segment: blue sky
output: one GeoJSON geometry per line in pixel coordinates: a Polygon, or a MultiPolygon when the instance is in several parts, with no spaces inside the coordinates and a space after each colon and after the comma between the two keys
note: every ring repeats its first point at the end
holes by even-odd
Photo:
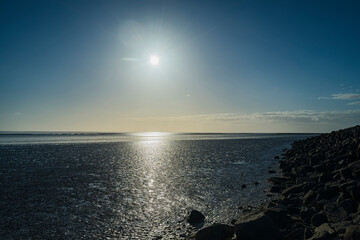
{"type": "Polygon", "coordinates": [[[360,124],[360,3],[353,1],[167,1],[0,1],[0,130],[31,131],[115,131],[119,132],[154,131],[185,132],[324,132],[360,124]],[[158,55],[161,62],[156,66],[149,64],[150,55],[158,55]]]}

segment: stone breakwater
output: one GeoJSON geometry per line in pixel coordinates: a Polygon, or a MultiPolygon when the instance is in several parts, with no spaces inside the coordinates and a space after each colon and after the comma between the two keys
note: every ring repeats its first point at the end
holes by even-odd
{"type": "Polygon", "coordinates": [[[196,240],[226,239],[251,240],[265,239],[274,240],[282,239],[286,240],[303,239],[321,240],[334,239],[356,240],[360,238],[360,125],[350,128],[294,142],[290,150],[285,150],[279,163],[283,175],[268,179],[270,185],[269,192],[278,196],[276,198],[244,215],[230,225],[220,224],[201,229],[194,236],[196,240]]]}

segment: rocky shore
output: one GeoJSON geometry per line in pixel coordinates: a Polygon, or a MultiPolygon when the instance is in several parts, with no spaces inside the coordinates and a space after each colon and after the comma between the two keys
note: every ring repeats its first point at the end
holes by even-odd
{"type": "MultiPolygon", "coordinates": [[[[279,165],[282,172],[280,176],[268,179],[270,185],[269,194],[276,194],[276,198],[263,205],[255,208],[230,224],[219,224],[201,229],[193,236],[197,240],[224,240],[228,239],[247,240],[277,240],[282,239],[287,240],[304,239],[319,240],[338,239],[353,240],[360,239],[360,125],[350,128],[294,142],[290,150],[285,150],[281,158],[275,157],[274,161],[279,161],[279,165]]],[[[206,217],[192,213],[196,220],[189,216],[188,222],[201,221],[206,217]]]]}

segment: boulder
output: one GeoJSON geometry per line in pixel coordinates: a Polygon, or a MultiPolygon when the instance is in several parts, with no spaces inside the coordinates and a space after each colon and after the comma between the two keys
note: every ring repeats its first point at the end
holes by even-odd
{"type": "Polygon", "coordinates": [[[315,228],[315,233],[319,233],[326,232],[330,234],[331,235],[333,235],[335,232],[331,227],[329,224],[330,223],[323,223],[323,224],[315,228]]]}
{"type": "Polygon", "coordinates": [[[328,232],[324,231],[325,232],[318,232],[313,235],[310,239],[311,240],[333,240],[333,238],[328,232]]]}
{"type": "Polygon", "coordinates": [[[294,230],[284,236],[284,240],[290,240],[303,239],[304,233],[304,228],[298,228],[294,230]]]}
{"type": "Polygon", "coordinates": [[[347,191],[350,195],[353,200],[357,202],[360,202],[360,186],[356,185],[358,186],[352,186],[347,188],[347,191]]]}
{"type": "Polygon", "coordinates": [[[360,238],[360,229],[359,225],[354,225],[347,227],[344,235],[344,240],[359,240],[360,238]]]}
{"type": "Polygon", "coordinates": [[[315,211],[311,208],[306,207],[302,207],[300,211],[300,216],[302,220],[308,223],[310,223],[311,218],[315,213],[315,211]]]}
{"type": "Polygon", "coordinates": [[[187,222],[191,224],[196,224],[200,223],[204,221],[205,217],[202,213],[196,210],[192,210],[190,214],[187,219],[187,222]]]}
{"type": "Polygon", "coordinates": [[[309,190],[303,197],[302,200],[305,205],[310,204],[310,202],[314,199],[315,199],[316,196],[313,190],[309,190]]]}
{"type": "Polygon", "coordinates": [[[225,240],[230,239],[233,237],[234,233],[234,228],[235,227],[224,224],[217,224],[219,225],[215,225],[207,227],[202,229],[196,233],[195,238],[197,240],[225,240]]]}
{"type": "Polygon", "coordinates": [[[331,226],[336,232],[341,234],[345,233],[347,227],[353,224],[353,222],[351,221],[341,221],[343,222],[333,223],[332,222],[331,226]]]}
{"type": "Polygon", "coordinates": [[[331,222],[337,222],[346,221],[350,216],[350,212],[347,212],[346,209],[337,203],[335,202],[331,202],[324,205],[324,211],[326,215],[328,220],[331,222]]]}
{"type": "Polygon", "coordinates": [[[301,183],[303,184],[298,184],[290,187],[284,190],[282,193],[284,196],[287,196],[292,193],[299,193],[303,191],[304,187],[305,185],[306,187],[306,183],[301,183]]]}
{"type": "Polygon", "coordinates": [[[236,239],[239,240],[250,239],[255,240],[262,239],[273,240],[277,240],[281,239],[281,235],[279,229],[276,225],[268,216],[263,213],[257,213],[253,214],[247,215],[238,220],[235,224],[235,229],[236,239]]]}
{"type": "Polygon", "coordinates": [[[311,224],[316,227],[317,227],[327,222],[327,218],[324,214],[320,213],[316,213],[318,214],[314,214],[311,218],[311,224]]]}
{"type": "Polygon", "coordinates": [[[287,211],[284,207],[284,209],[278,208],[270,208],[266,210],[265,210],[264,214],[270,218],[279,228],[284,228],[288,224],[291,222],[291,218],[287,215],[287,211]]]}

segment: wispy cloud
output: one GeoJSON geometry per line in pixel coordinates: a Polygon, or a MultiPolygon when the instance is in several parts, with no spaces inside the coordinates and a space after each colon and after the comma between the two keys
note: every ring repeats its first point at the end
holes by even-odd
{"type": "Polygon", "coordinates": [[[347,94],[334,94],[332,95],[332,99],[350,100],[359,99],[360,99],[360,94],[355,94],[349,93],[347,94]]]}
{"type": "Polygon", "coordinates": [[[121,61],[127,61],[134,62],[139,61],[139,59],[127,57],[123,58],[121,58],[121,61]]]}
{"type": "Polygon", "coordinates": [[[324,99],[342,100],[349,100],[360,99],[360,94],[348,93],[344,94],[332,94],[331,97],[318,97],[319,100],[324,99]]]}
{"type": "Polygon", "coordinates": [[[358,102],[353,102],[346,104],[349,105],[360,105],[360,101],[358,102]]]}
{"type": "Polygon", "coordinates": [[[223,113],[219,114],[188,115],[186,116],[160,117],[136,118],[133,120],[145,120],[172,121],[192,121],[196,120],[205,121],[218,121],[232,123],[272,123],[276,122],[297,123],[328,123],[340,121],[347,121],[356,120],[360,119],[360,110],[334,111],[324,111],[302,110],[297,111],[267,112],[260,113],[244,114],[223,113]]]}

